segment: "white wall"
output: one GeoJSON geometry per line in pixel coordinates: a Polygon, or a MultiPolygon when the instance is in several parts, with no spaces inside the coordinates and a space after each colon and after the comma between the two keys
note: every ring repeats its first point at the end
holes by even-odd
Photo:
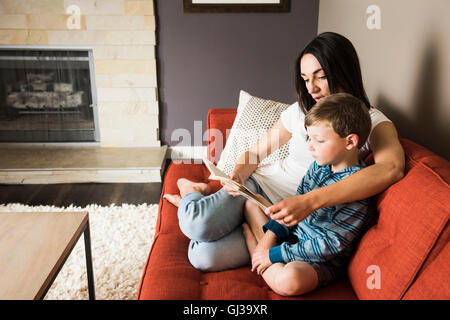
{"type": "Polygon", "coordinates": [[[411,139],[450,160],[450,0],[320,0],[318,32],[333,31],[342,34],[350,39],[356,48],[361,61],[364,83],[372,104],[387,114],[394,122],[402,136],[411,139]],[[367,20],[373,18],[373,12],[367,14],[366,9],[371,5],[376,5],[380,8],[381,29],[368,30],[367,20]]]}

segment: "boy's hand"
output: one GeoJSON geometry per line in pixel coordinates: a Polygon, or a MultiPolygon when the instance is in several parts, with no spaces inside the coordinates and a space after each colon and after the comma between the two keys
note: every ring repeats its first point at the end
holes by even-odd
{"type": "Polygon", "coordinates": [[[258,250],[258,248],[256,248],[254,254],[253,252],[252,261],[252,272],[256,271],[258,275],[261,275],[266,269],[272,265],[272,264],[269,258],[269,251],[268,249],[258,250]]]}
{"type": "Polygon", "coordinates": [[[276,236],[271,230],[267,230],[264,235],[258,243],[252,255],[252,272],[256,271],[258,275],[261,275],[266,269],[272,265],[272,263],[269,258],[269,249],[276,245],[276,236]]]}

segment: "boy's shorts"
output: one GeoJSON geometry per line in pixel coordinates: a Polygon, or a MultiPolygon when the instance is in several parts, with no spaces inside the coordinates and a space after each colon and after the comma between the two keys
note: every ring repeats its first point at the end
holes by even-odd
{"type": "MultiPolygon", "coordinates": [[[[313,267],[316,272],[318,276],[318,287],[324,287],[341,277],[345,274],[348,263],[348,259],[350,255],[350,251],[347,251],[331,260],[324,262],[312,262],[304,261],[313,267]]],[[[291,233],[285,241],[289,243],[296,243],[299,239],[291,233]]]]}
{"type": "Polygon", "coordinates": [[[314,262],[306,262],[314,268],[318,276],[318,283],[317,288],[324,287],[332,283],[338,278],[342,277],[345,273],[346,269],[346,264],[339,264],[334,261],[329,261],[323,262],[318,263],[314,262]]]}

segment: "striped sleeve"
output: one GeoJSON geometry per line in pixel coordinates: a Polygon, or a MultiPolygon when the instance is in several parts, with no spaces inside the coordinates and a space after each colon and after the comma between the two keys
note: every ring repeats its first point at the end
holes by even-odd
{"type": "Polygon", "coordinates": [[[263,228],[264,234],[267,230],[271,230],[274,233],[278,240],[282,240],[286,239],[289,235],[289,229],[287,226],[279,224],[277,221],[273,220],[269,220],[264,226],[263,224],[263,228]]]}
{"type": "Polygon", "coordinates": [[[269,258],[272,263],[281,262],[286,263],[294,261],[317,262],[325,262],[331,259],[344,249],[342,245],[334,239],[328,237],[324,238],[314,238],[292,244],[285,242],[278,246],[272,247],[269,251],[269,258]]]}
{"type": "Polygon", "coordinates": [[[280,245],[269,250],[269,258],[272,263],[281,262],[287,263],[294,261],[317,262],[323,262],[331,260],[345,252],[351,252],[356,239],[362,234],[365,224],[371,218],[366,201],[359,201],[338,206],[331,222],[323,225],[320,232],[313,227],[306,223],[302,223],[303,231],[307,234],[296,243],[292,244],[285,242],[280,245]]]}

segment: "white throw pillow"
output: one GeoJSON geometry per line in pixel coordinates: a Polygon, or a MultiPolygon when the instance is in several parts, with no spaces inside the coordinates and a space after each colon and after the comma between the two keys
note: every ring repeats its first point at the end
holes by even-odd
{"type": "MultiPolygon", "coordinates": [[[[224,149],[221,155],[217,165],[221,170],[228,174],[232,172],[239,157],[253,146],[278,120],[282,112],[291,105],[255,97],[246,92],[241,90],[239,100],[239,104],[236,117],[224,149]]],[[[266,165],[287,157],[289,152],[289,142],[261,161],[260,166],[266,165]]]]}

